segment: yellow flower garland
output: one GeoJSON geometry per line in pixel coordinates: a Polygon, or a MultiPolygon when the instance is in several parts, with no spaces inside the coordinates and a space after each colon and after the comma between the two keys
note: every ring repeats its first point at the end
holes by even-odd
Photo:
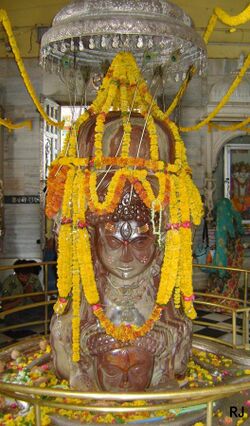
{"type": "Polygon", "coordinates": [[[216,7],[214,11],[215,14],[221,22],[229,26],[233,27],[244,24],[250,20],[250,5],[248,5],[240,14],[233,16],[228,15],[227,13],[220,8],[216,7]]]}
{"type": "Polygon", "coordinates": [[[35,105],[41,115],[48,124],[56,127],[63,128],[65,122],[55,122],[47,115],[38,99],[33,86],[28,75],[21,57],[20,52],[15,39],[12,29],[11,24],[6,11],[4,9],[0,9],[0,20],[5,30],[8,37],[8,40],[15,58],[15,60],[20,72],[27,90],[35,105]]]}
{"type": "Polygon", "coordinates": [[[185,132],[194,131],[198,130],[202,127],[210,122],[217,114],[223,107],[227,102],[230,97],[236,88],[237,88],[245,74],[250,65],[250,55],[249,53],[241,69],[231,85],[227,92],[212,112],[203,120],[196,125],[195,126],[187,127],[180,127],[180,131],[185,132]]]}
{"type": "Polygon", "coordinates": [[[248,127],[244,127],[247,126],[250,122],[250,117],[239,123],[227,126],[219,125],[214,123],[210,123],[208,124],[209,130],[212,128],[214,128],[218,130],[226,131],[230,131],[241,130],[246,132],[250,132],[250,128],[248,127]]]}
{"type": "MultiPolygon", "coordinates": [[[[71,290],[72,286],[72,274],[71,270],[72,254],[72,237],[71,222],[72,224],[71,215],[71,200],[73,189],[73,185],[75,173],[75,169],[70,169],[68,173],[64,193],[62,209],[62,223],[59,235],[58,242],[58,279],[57,284],[60,298],[67,298],[71,290]]],[[[54,309],[57,310],[57,304],[54,309]]],[[[59,306],[61,302],[59,299],[59,306]]]]}
{"type": "MultiPolygon", "coordinates": [[[[229,26],[234,27],[245,23],[250,20],[250,5],[248,5],[241,13],[235,16],[230,16],[224,11],[220,8],[215,8],[214,12],[209,20],[207,27],[204,33],[203,37],[205,44],[207,44],[216,25],[218,19],[223,23],[229,26]]],[[[173,111],[183,96],[187,88],[188,84],[196,71],[195,67],[193,66],[187,75],[170,106],[164,114],[165,117],[168,117],[173,111]]],[[[181,131],[192,131],[197,130],[206,124],[208,124],[203,121],[196,126],[194,126],[181,131]]],[[[214,116],[219,112],[215,109],[216,112],[214,116]]],[[[237,86],[233,89],[235,90],[237,86]]],[[[229,92],[231,89],[229,87],[229,92]]],[[[212,119],[211,117],[209,121],[212,119]]]]}
{"type": "MultiPolygon", "coordinates": [[[[181,227],[180,230],[181,247],[180,252],[180,288],[183,296],[182,301],[185,313],[192,319],[195,319],[196,313],[193,306],[193,302],[192,298],[193,294],[192,281],[192,242],[191,227],[181,227]]],[[[187,189],[185,171],[182,171],[178,180],[176,187],[179,194],[179,200],[180,222],[184,224],[186,223],[190,223],[190,210],[188,193],[187,189]]]]}
{"type": "Polygon", "coordinates": [[[79,198],[79,188],[81,184],[82,175],[80,170],[78,170],[74,178],[74,184],[72,190],[73,192],[72,197],[73,215],[73,219],[72,254],[72,319],[72,359],[74,362],[78,362],[80,358],[80,294],[81,296],[80,287],[80,274],[78,260],[78,254],[77,250],[78,240],[78,234],[76,231],[78,224],[80,212],[79,211],[79,204],[81,194],[79,198]]]}
{"type": "Polygon", "coordinates": [[[166,111],[164,115],[166,116],[164,117],[169,117],[172,113],[176,107],[179,103],[185,92],[187,88],[189,83],[193,76],[196,72],[196,69],[193,65],[190,70],[188,72],[175,97],[170,105],[166,111]]]}
{"type": "Polygon", "coordinates": [[[22,122],[18,123],[13,123],[8,119],[4,119],[0,118],[0,125],[2,125],[10,130],[18,129],[19,128],[28,127],[30,131],[31,129],[32,131],[32,121],[30,120],[26,120],[22,122]]]}
{"type": "Polygon", "coordinates": [[[132,127],[130,122],[129,121],[129,111],[128,96],[126,84],[122,81],[121,80],[120,89],[120,109],[122,112],[123,131],[122,142],[122,148],[121,157],[126,158],[129,156],[129,152],[131,140],[131,135],[132,127]]]}
{"type": "MultiPolygon", "coordinates": [[[[170,229],[167,233],[165,245],[165,250],[162,268],[161,269],[161,276],[160,281],[159,288],[156,300],[157,304],[164,305],[168,303],[172,294],[175,284],[177,277],[179,260],[180,244],[180,235],[178,229],[170,229]]],[[[176,196],[175,179],[174,175],[170,175],[170,198],[169,207],[170,223],[175,224],[179,222],[177,200],[176,196]]]]}
{"type": "Polygon", "coordinates": [[[159,320],[162,312],[162,307],[156,305],[153,310],[148,320],[141,326],[130,325],[122,324],[116,327],[106,316],[103,310],[100,306],[96,306],[93,312],[99,320],[101,325],[105,330],[107,334],[111,336],[120,341],[125,342],[132,341],[138,338],[143,336],[150,331],[153,327],[155,322],[159,320]]]}
{"type": "Polygon", "coordinates": [[[159,172],[155,173],[155,177],[158,179],[159,187],[158,195],[155,196],[150,183],[147,179],[147,170],[128,170],[124,168],[116,171],[110,181],[107,193],[104,200],[100,203],[98,196],[96,186],[97,188],[97,172],[85,172],[89,183],[87,192],[89,192],[88,201],[90,210],[100,215],[109,213],[114,211],[120,200],[126,180],[129,180],[135,187],[138,194],[147,207],[151,208],[152,204],[155,204],[156,211],[160,211],[160,206],[166,206],[165,198],[167,185],[168,185],[168,178],[165,172],[159,172]]]}
{"type": "Polygon", "coordinates": [[[206,45],[207,44],[208,44],[210,38],[212,33],[213,33],[215,27],[217,22],[217,16],[213,13],[209,20],[208,24],[203,35],[203,39],[206,45]]]}

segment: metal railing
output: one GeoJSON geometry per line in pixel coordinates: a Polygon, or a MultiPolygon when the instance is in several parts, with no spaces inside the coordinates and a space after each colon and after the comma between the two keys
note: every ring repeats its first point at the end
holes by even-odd
{"type": "Polygon", "coordinates": [[[51,299],[51,297],[57,294],[57,290],[48,291],[48,267],[52,265],[56,265],[57,261],[48,261],[44,262],[39,262],[22,265],[12,265],[0,266],[0,271],[14,270],[25,267],[26,268],[32,268],[35,266],[41,266],[43,269],[43,285],[44,291],[40,292],[26,293],[4,297],[0,297],[0,303],[19,299],[21,300],[39,296],[44,295],[44,301],[42,302],[31,303],[6,310],[2,310],[0,313],[0,320],[14,313],[25,311],[29,311],[35,308],[44,306],[44,317],[40,320],[24,322],[23,323],[9,326],[0,326],[0,333],[3,333],[4,331],[13,330],[36,325],[44,324],[44,335],[47,336],[48,334],[48,328],[50,320],[49,317],[49,306],[55,304],[55,299],[51,299]]]}
{"type": "Polygon", "coordinates": [[[206,426],[212,426],[213,416],[213,406],[214,402],[226,397],[234,396],[237,393],[245,391],[250,388],[250,380],[242,383],[223,385],[212,387],[164,392],[130,393],[85,392],[69,391],[60,390],[55,388],[51,389],[41,388],[11,384],[1,383],[0,394],[18,400],[25,401],[34,406],[35,416],[35,426],[41,426],[41,407],[48,407],[67,410],[80,411],[88,411],[94,413],[134,413],[155,412],[159,410],[168,410],[172,408],[183,408],[201,404],[206,404],[206,426]],[[139,400],[154,402],[157,404],[146,404],[142,406],[127,407],[121,406],[122,402],[126,401],[137,401],[139,400]],[[111,403],[107,405],[101,403],[98,405],[93,404],[93,401],[110,401],[111,403]],[[74,401],[79,399],[79,404],[74,401]],[[62,401],[58,402],[59,397],[62,401]]]}
{"type": "MultiPolygon", "coordinates": [[[[217,341],[233,348],[250,350],[249,333],[250,303],[247,299],[248,289],[248,276],[250,271],[246,269],[240,268],[216,267],[217,266],[193,264],[194,268],[204,268],[213,270],[222,270],[238,272],[244,274],[243,291],[243,298],[232,298],[210,293],[199,292],[195,291],[195,304],[197,308],[216,310],[221,309],[232,317],[232,324],[216,324],[206,321],[195,320],[193,324],[227,332],[232,334],[232,342],[225,342],[224,340],[207,336],[201,336],[206,339],[217,341]],[[238,304],[239,308],[233,308],[219,302],[223,300],[227,302],[234,302],[238,304]],[[241,326],[237,325],[237,319],[241,313],[243,316],[241,326]],[[242,343],[237,345],[237,335],[242,335],[242,343]],[[218,299],[218,303],[214,303],[214,299],[218,299]],[[209,299],[213,300],[211,303],[209,299]]],[[[56,290],[48,291],[48,267],[52,265],[56,265],[56,261],[48,261],[46,262],[33,263],[22,265],[16,265],[0,266],[0,271],[15,270],[24,266],[27,267],[41,266],[43,269],[43,280],[44,292],[28,293],[19,295],[4,297],[0,297],[0,303],[11,300],[29,298],[44,295],[44,301],[20,306],[0,312],[0,320],[11,314],[29,310],[39,307],[44,306],[44,318],[38,321],[34,321],[8,326],[0,326],[0,334],[5,331],[18,329],[29,326],[44,324],[44,335],[48,336],[49,316],[49,306],[55,304],[55,299],[50,298],[58,293],[56,290]]],[[[199,331],[194,334],[200,336],[199,331]]]]}
{"type": "MultiPolygon", "coordinates": [[[[203,321],[194,320],[195,325],[205,326],[211,329],[224,331],[232,333],[232,341],[228,342],[217,337],[203,336],[202,337],[208,340],[219,342],[235,349],[241,349],[250,350],[249,333],[250,303],[247,298],[248,292],[248,276],[250,272],[249,270],[241,268],[223,267],[219,267],[215,266],[194,264],[194,268],[204,268],[213,270],[222,270],[244,273],[243,290],[243,298],[234,298],[216,294],[200,292],[195,291],[195,307],[198,308],[212,311],[224,311],[226,314],[231,316],[232,320],[231,324],[217,324],[202,320],[203,321]],[[240,314],[244,314],[241,320],[241,325],[237,325],[237,318],[240,314]],[[242,344],[237,344],[237,336],[242,335],[242,344]],[[237,309],[226,305],[231,302],[237,304],[237,309]],[[218,303],[213,302],[217,299],[218,303]],[[219,303],[223,301],[224,303],[219,303]]],[[[199,332],[193,334],[200,337],[199,332]]]]}
{"type": "MultiPolygon", "coordinates": [[[[24,386],[13,384],[1,383],[0,394],[22,401],[26,401],[34,406],[35,418],[35,426],[41,426],[41,408],[44,406],[79,411],[89,411],[97,413],[120,413],[153,411],[181,407],[188,407],[199,404],[206,404],[206,426],[212,426],[213,410],[213,402],[233,395],[250,388],[250,380],[242,383],[203,388],[183,390],[172,392],[122,393],[88,392],[65,391],[60,389],[46,389],[24,386]],[[142,399],[146,401],[156,402],[156,405],[149,405],[130,407],[118,406],[116,401],[136,401],[142,399]],[[101,403],[96,405],[90,401],[112,401],[108,406],[103,406],[101,403]],[[62,398],[62,402],[58,402],[57,398],[62,398]],[[75,399],[79,399],[79,403],[75,404],[75,399]],[[44,399],[45,396],[50,399],[44,399]]],[[[244,290],[242,299],[232,298],[227,298],[227,300],[237,302],[240,306],[236,309],[224,305],[223,309],[232,314],[232,327],[228,326],[202,321],[195,321],[194,324],[208,326],[211,328],[228,331],[232,330],[233,339],[231,344],[225,341],[205,336],[196,336],[215,341],[234,348],[243,348],[249,350],[249,315],[250,305],[247,299],[248,281],[248,275],[250,271],[245,269],[217,267],[206,265],[205,268],[218,269],[225,269],[231,271],[243,272],[244,276],[244,290]],[[236,334],[242,332],[243,339],[243,345],[236,345],[236,334]],[[242,331],[237,325],[237,315],[243,313],[242,331]]],[[[45,306],[45,312],[43,321],[18,324],[14,326],[0,328],[1,333],[11,328],[11,330],[26,326],[44,322],[44,334],[48,335],[48,306],[54,303],[54,300],[49,300],[50,296],[56,293],[55,291],[48,291],[48,266],[56,264],[56,262],[52,261],[26,265],[32,267],[39,265],[44,268],[44,292],[39,292],[6,297],[0,299],[3,301],[7,300],[33,296],[44,295],[44,301],[14,308],[10,310],[0,313],[0,320],[3,316],[40,306],[45,306]]],[[[217,295],[200,292],[196,292],[196,297],[195,304],[200,307],[215,308],[222,308],[219,302],[221,298],[225,299],[225,297],[217,295]],[[202,298],[208,298],[219,299],[217,303],[208,302],[202,298]]],[[[22,267],[21,265],[15,266],[0,266],[0,270],[10,270],[22,267]]],[[[195,268],[204,268],[204,265],[193,264],[195,268]]]]}

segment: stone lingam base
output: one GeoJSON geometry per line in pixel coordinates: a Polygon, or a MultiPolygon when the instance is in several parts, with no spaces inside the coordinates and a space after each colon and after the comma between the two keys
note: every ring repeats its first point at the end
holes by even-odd
{"type": "Polygon", "coordinates": [[[179,382],[180,390],[172,392],[168,389],[165,394],[156,392],[152,393],[115,395],[87,393],[71,392],[67,380],[61,380],[55,375],[52,362],[50,345],[43,336],[25,339],[9,347],[2,349],[0,353],[0,425],[27,425],[54,425],[65,426],[86,424],[90,425],[105,424],[138,424],[142,425],[153,424],[157,426],[164,425],[186,426],[190,425],[232,425],[249,424],[250,404],[250,358],[248,352],[231,349],[223,345],[197,338],[193,340],[192,356],[189,362],[186,377],[179,382]],[[209,400],[214,402],[207,409],[213,412],[213,421],[207,410],[206,404],[209,400]],[[211,390],[212,394],[208,395],[204,393],[211,390]],[[85,407],[77,411],[77,406],[85,407]],[[171,398],[166,396],[171,392],[171,398]]]}

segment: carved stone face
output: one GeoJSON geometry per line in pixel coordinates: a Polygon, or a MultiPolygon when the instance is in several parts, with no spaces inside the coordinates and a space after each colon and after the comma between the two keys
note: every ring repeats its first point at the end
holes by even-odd
{"type": "Polygon", "coordinates": [[[154,362],[153,357],[149,352],[133,347],[127,347],[129,348],[117,349],[98,355],[96,359],[96,368],[98,381],[102,390],[114,392],[125,391],[125,392],[138,391],[143,391],[149,386],[152,375],[154,362]]]}
{"type": "Polygon", "coordinates": [[[148,224],[140,226],[138,222],[133,220],[131,221],[121,221],[116,223],[112,222],[104,224],[100,224],[97,228],[98,255],[100,260],[109,273],[125,280],[128,280],[142,273],[151,263],[154,257],[156,249],[155,238],[148,224]]]}
{"type": "MultiPolygon", "coordinates": [[[[185,374],[187,359],[190,352],[192,326],[190,322],[174,309],[172,300],[162,312],[161,318],[150,332],[126,345],[108,334],[108,330],[102,328],[82,292],[81,301],[80,333],[81,358],[79,363],[72,363],[70,344],[72,337],[71,327],[72,307],[59,320],[56,316],[52,322],[51,337],[53,354],[56,370],[62,377],[67,377],[75,388],[82,391],[137,392],[158,387],[165,389],[176,374],[185,374]],[[64,367],[68,361],[68,368],[64,367]]],[[[130,180],[125,182],[119,202],[112,212],[108,211],[101,216],[97,215],[89,208],[86,213],[86,221],[89,227],[93,263],[97,288],[106,318],[115,326],[124,325],[142,327],[150,317],[154,308],[160,275],[160,267],[164,253],[156,244],[157,236],[153,234],[151,219],[151,211],[136,192],[130,180]]],[[[143,117],[132,116],[132,127],[130,156],[146,159],[150,158],[150,139],[148,133],[143,131],[145,122],[143,117]]],[[[103,152],[105,156],[116,156],[123,134],[120,114],[111,115],[105,126],[103,152]]],[[[95,121],[94,116],[88,124],[83,126],[79,138],[79,157],[94,157],[94,137],[95,121]]],[[[174,158],[174,145],[169,134],[162,126],[158,126],[160,142],[160,159],[172,163],[174,158]]],[[[100,202],[104,202],[114,171],[108,167],[97,175],[97,194],[100,202]]],[[[155,215],[155,226],[157,230],[161,224],[162,233],[168,220],[168,212],[166,208],[160,221],[160,214],[155,215]]],[[[149,173],[147,177],[155,196],[159,193],[158,181],[153,173],[149,173]]]]}

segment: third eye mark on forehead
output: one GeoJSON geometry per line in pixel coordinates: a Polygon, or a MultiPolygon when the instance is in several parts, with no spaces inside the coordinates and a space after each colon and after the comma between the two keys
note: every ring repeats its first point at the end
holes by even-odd
{"type": "MultiPolygon", "coordinates": [[[[109,222],[105,224],[105,230],[109,231],[113,236],[126,241],[130,240],[137,237],[138,237],[138,233],[139,235],[147,233],[149,231],[149,227],[148,223],[145,224],[141,226],[132,226],[130,222],[126,221],[119,226],[109,222]]],[[[107,234],[105,232],[105,235],[110,235],[109,233],[107,234]]]]}

